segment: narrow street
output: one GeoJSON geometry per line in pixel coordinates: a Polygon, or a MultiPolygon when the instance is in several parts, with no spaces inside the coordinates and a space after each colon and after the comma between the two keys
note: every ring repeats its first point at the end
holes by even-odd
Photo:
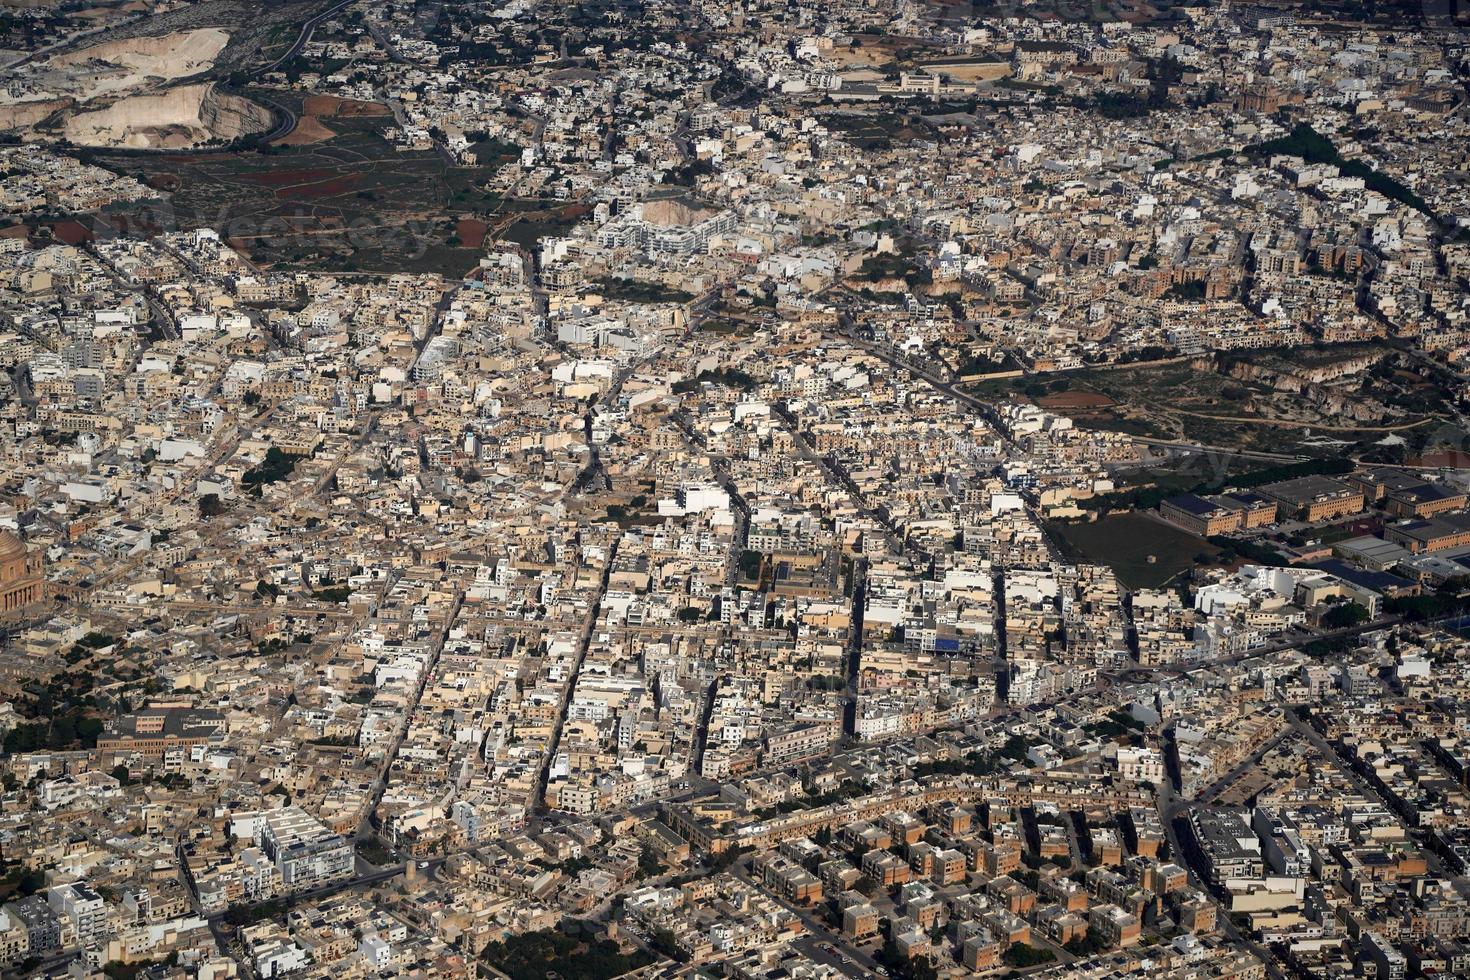
{"type": "Polygon", "coordinates": [[[559,701],[555,723],[538,776],[534,804],[537,808],[545,809],[550,772],[558,751],[561,737],[567,718],[570,701],[591,645],[594,633],[600,617],[600,606],[607,589],[617,551],[617,542],[615,538],[601,574],[597,590],[590,603],[580,635],[577,658],[571,673],[565,684],[559,701]]]}

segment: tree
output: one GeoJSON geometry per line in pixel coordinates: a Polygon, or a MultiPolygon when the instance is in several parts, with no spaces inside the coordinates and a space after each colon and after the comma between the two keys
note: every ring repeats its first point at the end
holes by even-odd
{"type": "Polygon", "coordinates": [[[1007,965],[1017,968],[1024,969],[1044,964],[1050,962],[1054,959],[1054,954],[1047,950],[1035,948],[1024,943],[1015,943],[1004,953],[1004,960],[1007,965]]]}
{"type": "Polygon", "coordinates": [[[1321,618],[1321,626],[1327,629],[1339,629],[1350,628],[1366,621],[1370,618],[1368,610],[1358,602],[1345,602],[1334,605],[1321,618]]]}
{"type": "Polygon", "coordinates": [[[650,937],[650,946],[677,962],[688,962],[690,958],[689,954],[679,946],[674,933],[666,929],[655,929],[650,937]]]}
{"type": "Polygon", "coordinates": [[[643,844],[640,850],[638,862],[638,874],[640,879],[654,876],[665,871],[663,863],[653,849],[648,844],[643,844]]]}
{"type": "Polygon", "coordinates": [[[199,500],[199,510],[201,518],[208,519],[219,515],[226,509],[218,494],[209,493],[202,496],[199,500]]]}
{"type": "Polygon", "coordinates": [[[935,980],[939,974],[928,956],[919,956],[912,959],[902,953],[893,939],[889,937],[874,958],[888,970],[888,975],[895,980],[935,980]]]}

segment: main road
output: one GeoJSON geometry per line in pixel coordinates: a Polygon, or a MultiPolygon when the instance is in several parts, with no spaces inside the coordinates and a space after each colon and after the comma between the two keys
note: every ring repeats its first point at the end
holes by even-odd
{"type": "Polygon", "coordinates": [[[352,4],[355,0],[342,0],[338,3],[304,22],[296,40],[286,52],[261,70],[261,75],[275,70],[282,64],[299,55],[304,47],[309,41],[315,29],[324,21],[352,4]]]}

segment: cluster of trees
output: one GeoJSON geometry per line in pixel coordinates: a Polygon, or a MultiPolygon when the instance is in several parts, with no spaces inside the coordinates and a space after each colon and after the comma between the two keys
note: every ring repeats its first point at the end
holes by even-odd
{"type": "Polygon", "coordinates": [[[28,870],[22,862],[17,861],[7,866],[4,875],[0,877],[0,895],[7,898],[12,895],[28,896],[45,887],[45,875],[40,870],[28,870]]]}
{"type": "MultiPolygon", "coordinates": [[[[1413,596],[1402,596],[1389,599],[1385,606],[1388,613],[1401,616],[1408,622],[1420,622],[1470,612],[1470,596],[1461,595],[1456,588],[1442,588],[1438,593],[1413,596]]],[[[1445,585],[1452,586],[1453,582],[1445,585]]]]}
{"type": "Polygon", "coordinates": [[[641,303],[687,303],[695,297],[686,291],[669,287],[659,284],[628,279],[606,278],[597,282],[597,288],[606,298],[619,301],[641,303]]]}
{"type": "Polygon", "coordinates": [[[495,166],[519,159],[523,148],[516,143],[477,132],[464,134],[471,145],[470,149],[480,166],[495,166]]]}
{"type": "Polygon", "coordinates": [[[1025,759],[1029,746],[1024,737],[1013,735],[995,752],[978,751],[970,753],[961,759],[935,760],[917,765],[914,770],[914,778],[921,779],[936,775],[956,775],[969,774],[977,776],[988,776],[1000,771],[1006,763],[1018,762],[1025,759]]]}
{"type": "Polygon", "coordinates": [[[514,980],[540,980],[555,974],[565,980],[594,980],[621,975],[648,965],[654,961],[651,955],[640,950],[626,955],[614,941],[580,938],[581,923],[563,922],[562,930],[543,930],[507,937],[504,941],[487,945],[482,955],[484,962],[514,980]]]}
{"type": "Polygon", "coordinates": [[[237,906],[229,910],[225,917],[225,921],[236,928],[246,926],[269,919],[278,919],[285,915],[288,908],[287,902],[283,899],[275,899],[248,906],[237,906]]]}
{"type": "Polygon", "coordinates": [[[694,186],[700,176],[714,176],[718,171],[710,161],[696,159],[671,171],[668,176],[669,183],[681,186],[690,187],[694,186]]]}
{"type": "Polygon", "coordinates": [[[1025,969],[1045,964],[1054,960],[1055,956],[1048,950],[1036,948],[1024,943],[1016,943],[1009,947],[1005,953],[1003,959],[1007,965],[1019,969],[1025,969]]]}
{"type": "Polygon", "coordinates": [[[1244,152],[1250,155],[1267,157],[1279,154],[1297,156],[1312,164],[1326,163],[1337,166],[1343,175],[1363,179],[1367,188],[1432,217],[1433,213],[1426,202],[1400,181],[1379,172],[1363,162],[1344,158],[1329,139],[1319,133],[1308,123],[1300,123],[1286,136],[1247,146],[1244,152]]]}
{"type": "Polygon", "coordinates": [[[1169,108],[1171,104],[1169,98],[1170,87],[1182,80],[1183,66],[1177,59],[1168,56],[1150,61],[1146,73],[1151,85],[1146,96],[1129,92],[1113,91],[1104,91],[1090,97],[1074,97],[1073,104],[1076,108],[1101,115],[1105,118],[1117,120],[1143,117],[1154,111],[1169,108]]]}
{"type": "Polygon", "coordinates": [[[1207,538],[1208,542],[1221,549],[1219,560],[1227,562],[1237,556],[1251,562],[1264,565],[1283,565],[1288,563],[1279,552],[1267,546],[1254,542],[1239,540],[1225,536],[1218,535],[1207,538]]]}
{"type": "Polygon", "coordinates": [[[1164,298],[1190,302],[1198,302],[1205,299],[1205,283],[1201,280],[1186,280],[1172,285],[1164,292],[1164,298]]]}
{"type": "Polygon", "coordinates": [[[1085,725],[1084,730],[1095,736],[1111,739],[1133,732],[1138,732],[1143,730],[1145,726],[1132,716],[1120,711],[1110,712],[1108,717],[1102,721],[1085,725]]]}
{"type": "Polygon", "coordinates": [[[82,748],[89,749],[95,747],[98,737],[103,731],[103,722],[98,718],[74,710],[53,717],[49,720],[19,724],[6,735],[3,748],[9,753],[82,748]]]}
{"type": "Polygon", "coordinates": [[[888,970],[888,976],[894,980],[935,980],[938,976],[937,968],[928,956],[910,958],[904,955],[890,937],[874,958],[888,970]]]}
{"type": "Polygon", "coordinates": [[[1323,628],[1330,629],[1338,629],[1349,628],[1369,620],[1369,613],[1365,606],[1355,602],[1343,602],[1335,605],[1321,617],[1320,623],[1323,628]]]}
{"type": "MultiPolygon", "coordinates": [[[[17,707],[28,720],[19,724],[6,735],[3,745],[7,753],[47,750],[63,750],[94,747],[103,729],[98,698],[91,692],[98,675],[89,670],[60,672],[43,685],[26,685],[24,698],[17,701],[17,707]]],[[[83,639],[73,650],[88,651],[111,645],[115,640],[105,634],[93,633],[83,639]]]]}
{"type": "Polygon", "coordinates": [[[1227,486],[1249,488],[1310,475],[1339,475],[1351,472],[1355,465],[1352,460],[1344,458],[1325,458],[1267,467],[1232,476],[1224,475],[1213,476],[1186,488],[1173,487],[1147,486],[1096,496],[1080,503],[1083,508],[1098,510],[1133,509],[1152,509],[1164,499],[1181,493],[1207,494],[1217,492],[1227,486]]]}
{"type": "Polygon", "coordinates": [[[244,474],[241,481],[243,487],[248,491],[258,494],[260,487],[278,482],[286,478],[294,469],[298,457],[284,452],[275,446],[269,448],[261,463],[244,474]]]}
{"type": "Polygon", "coordinates": [[[757,387],[757,382],[752,376],[738,369],[730,368],[720,368],[715,370],[701,371],[696,378],[683,380],[672,386],[673,392],[681,394],[696,391],[703,382],[750,391],[757,387]]]}
{"type": "Polygon", "coordinates": [[[743,76],[735,68],[723,67],[719,76],[711,87],[709,94],[710,100],[721,103],[740,102],[758,95],[748,84],[743,76]]]}
{"type": "Polygon", "coordinates": [[[899,253],[874,256],[864,261],[857,274],[856,278],[874,281],[891,278],[902,278],[911,289],[932,284],[933,280],[932,269],[916,264],[916,257],[910,254],[899,253]]]}
{"type": "Polygon", "coordinates": [[[960,376],[965,376],[977,374],[986,374],[1017,369],[1021,366],[1008,355],[1004,354],[997,356],[972,353],[962,361],[957,371],[960,376]]]}

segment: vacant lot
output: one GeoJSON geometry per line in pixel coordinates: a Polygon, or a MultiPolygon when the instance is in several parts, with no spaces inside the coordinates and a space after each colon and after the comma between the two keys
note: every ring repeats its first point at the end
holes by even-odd
{"type": "Polygon", "coordinates": [[[102,152],[88,155],[91,162],[172,190],[171,201],[116,205],[102,213],[101,222],[118,232],[213,227],[261,266],[284,264],[297,268],[344,272],[442,272],[455,277],[474,269],[488,238],[507,238],[529,246],[542,235],[562,233],[584,213],[576,203],[510,200],[484,189],[500,166],[452,166],[433,151],[400,151],[382,137],[382,128],[392,122],[381,105],[271,91],[268,96],[308,120],[326,119],[330,124],[262,152],[255,150],[168,156],[102,152]]]}
{"type": "Polygon", "coordinates": [[[929,139],[933,137],[934,130],[917,115],[877,111],[868,112],[833,114],[822,118],[823,124],[838,134],[847,142],[862,149],[883,149],[920,139],[929,139]]]}
{"type": "Polygon", "coordinates": [[[1042,407],[1052,411],[1065,412],[1072,410],[1108,408],[1115,404],[1114,400],[1108,396],[1099,392],[1077,391],[1066,391],[1041,397],[1037,403],[1042,407]]]}
{"type": "Polygon", "coordinates": [[[378,117],[390,115],[389,108],[381,103],[340,98],[327,95],[307,95],[302,104],[303,113],[320,118],[347,117],[378,117]]]}
{"type": "Polygon", "coordinates": [[[1094,523],[1050,523],[1046,529],[1057,544],[1071,559],[1110,566],[1128,589],[1157,588],[1167,583],[1181,572],[1193,566],[1195,557],[1202,554],[1214,557],[1220,551],[1203,539],[1183,531],[1145,514],[1127,513],[1110,516],[1094,523]]]}
{"type": "Polygon", "coordinates": [[[1080,427],[1116,431],[1136,436],[1253,451],[1310,456],[1335,455],[1350,451],[1366,451],[1389,434],[1399,434],[1416,449],[1436,427],[1429,420],[1450,418],[1440,390],[1419,375],[1395,369],[1381,349],[1370,345],[1341,345],[1330,347],[1256,351],[1174,360],[1170,362],[1028,374],[1014,378],[974,382],[966,387],[980,397],[1025,399],[1073,418],[1080,427]],[[1333,366],[1342,364],[1353,366],[1333,378],[1333,366]]]}

